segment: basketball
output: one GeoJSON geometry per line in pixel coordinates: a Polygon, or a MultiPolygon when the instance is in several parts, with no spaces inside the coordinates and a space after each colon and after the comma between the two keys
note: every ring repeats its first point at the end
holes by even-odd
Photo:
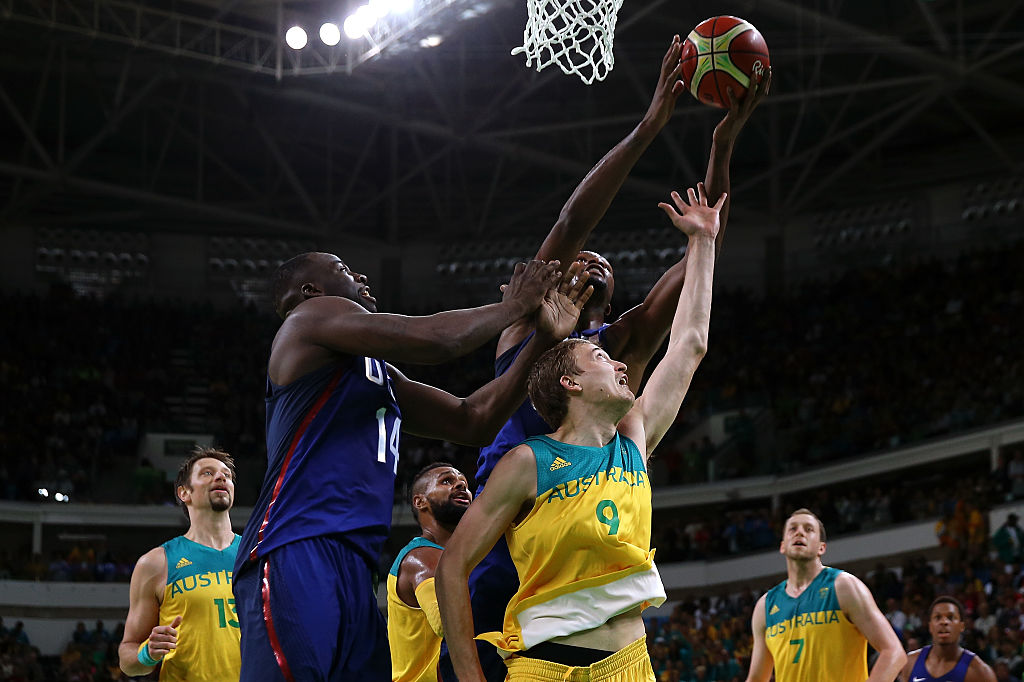
{"type": "Polygon", "coordinates": [[[760,32],[749,22],[735,16],[716,16],[703,21],[692,30],[683,43],[681,55],[682,79],[690,93],[702,103],[721,108],[729,108],[728,88],[732,88],[734,97],[738,102],[745,96],[752,74],[762,75],[770,64],[768,48],[760,32]]]}

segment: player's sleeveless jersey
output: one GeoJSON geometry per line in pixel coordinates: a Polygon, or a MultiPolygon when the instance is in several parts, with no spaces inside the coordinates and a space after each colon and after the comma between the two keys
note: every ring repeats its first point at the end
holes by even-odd
{"type": "MultiPolygon", "coordinates": [[[[479,494],[494,467],[502,456],[529,437],[549,433],[553,431],[534,409],[528,398],[520,406],[504,425],[491,444],[480,449],[475,477],[478,484],[477,495],[479,494]]],[[[531,332],[524,340],[501,355],[495,362],[495,377],[500,377],[508,370],[533,335],[531,332]]],[[[605,332],[610,325],[606,324],[592,330],[574,331],[568,338],[583,338],[592,340],[604,346],[605,332]]]]}
{"type": "Polygon", "coordinates": [[[798,598],[792,598],[785,592],[787,580],[774,587],[766,594],[765,607],[766,624],[765,641],[774,662],[776,682],[863,682],[868,676],[866,639],[841,610],[835,588],[835,580],[843,571],[825,566],[798,598]]]}
{"type": "Polygon", "coordinates": [[[182,616],[176,648],[164,657],[161,664],[159,678],[162,682],[223,682],[227,680],[238,680],[240,672],[240,631],[235,612],[235,601],[232,591],[233,568],[241,537],[237,536],[225,550],[217,550],[180,536],[163,544],[167,562],[167,579],[159,614],[159,625],[169,625],[178,615],[182,616]]]}
{"type": "Polygon", "coordinates": [[[638,606],[659,605],[667,598],[650,549],[651,509],[651,489],[642,456],[633,441],[618,434],[604,448],[565,444],[543,435],[530,438],[524,442],[533,449],[537,470],[537,498],[526,519],[506,531],[506,539],[519,576],[520,588],[508,605],[502,633],[487,633],[480,637],[507,651],[523,650],[550,639],[597,627],[612,617],[638,606]]]}
{"type": "Polygon", "coordinates": [[[952,670],[939,677],[932,677],[926,669],[926,660],[931,649],[931,644],[922,648],[913,668],[910,677],[911,682],[964,682],[968,669],[976,654],[966,649],[962,649],[962,655],[952,670]]]}
{"type": "Polygon", "coordinates": [[[401,418],[384,361],[357,356],[341,363],[318,369],[282,387],[268,382],[266,409],[267,470],[259,498],[243,533],[236,569],[241,570],[247,562],[289,542],[322,535],[340,534],[374,565],[390,527],[401,418]]]}
{"type": "Polygon", "coordinates": [[[441,638],[431,628],[422,609],[409,606],[397,594],[397,581],[401,563],[409,552],[420,547],[432,547],[444,550],[441,546],[423,537],[416,537],[400,551],[391,568],[387,581],[388,638],[392,657],[392,682],[405,682],[436,681],[441,638]]]}

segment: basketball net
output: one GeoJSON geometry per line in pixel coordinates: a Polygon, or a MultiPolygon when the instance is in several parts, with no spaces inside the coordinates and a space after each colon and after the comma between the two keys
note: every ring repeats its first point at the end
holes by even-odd
{"type": "Polygon", "coordinates": [[[539,71],[556,63],[566,75],[577,74],[588,86],[595,80],[603,80],[614,66],[613,41],[617,15],[623,0],[527,0],[528,16],[523,45],[512,50],[512,54],[526,53],[526,65],[539,71]]]}

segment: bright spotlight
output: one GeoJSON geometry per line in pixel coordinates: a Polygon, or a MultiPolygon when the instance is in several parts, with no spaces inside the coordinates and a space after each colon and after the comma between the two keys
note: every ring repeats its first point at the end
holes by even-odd
{"type": "Polygon", "coordinates": [[[436,34],[427,37],[420,40],[419,45],[424,48],[430,48],[438,46],[442,43],[443,39],[442,36],[436,34]]]}
{"type": "Polygon", "coordinates": [[[368,5],[361,5],[355,12],[355,16],[360,23],[364,31],[369,31],[369,29],[373,27],[377,20],[377,16],[373,9],[368,5]]]}
{"type": "Polygon", "coordinates": [[[38,494],[43,497],[48,497],[49,493],[47,489],[45,488],[39,488],[37,491],[38,494]]]}
{"type": "Polygon", "coordinates": [[[413,6],[413,0],[389,0],[390,8],[392,12],[399,14],[409,12],[413,6]]]}
{"type": "Polygon", "coordinates": [[[362,37],[364,30],[362,24],[357,16],[354,14],[346,18],[343,25],[343,29],[345,33],[349,38],[354,40],[362,37]]]}
{"type": "Polygon", "coordinates": [[[338,44],[340,40],[340,32],[339,28],[336,24],[328,22],[322,25],[319,30],[320,37],[323,43],[329,46],[333,46],[338,44]]]}
{"type": "Polygon", "coordinates": [[[289,28],[285,36],[286,42],[291,49],[299,50],[306,46],[308,40],[306,32],[300,26],[294,26],[289,28]]]}
{"type": "Polygon", "coordinates": [[[390,0],[369,0],[368,6],[377,20],[386,16],[392,9],[390,0]]]}
{"type": "Polygon", "coordinates": [[[63,493],[59,492],[55,493],[54,498],[57,502],[63,502],[65,497],[63,493]]]}

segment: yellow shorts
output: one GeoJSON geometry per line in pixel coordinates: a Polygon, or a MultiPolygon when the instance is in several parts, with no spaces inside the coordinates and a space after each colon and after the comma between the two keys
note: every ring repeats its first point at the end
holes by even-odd
{"type": "Polygon", "coordinates": [[[505,661],[509,671],[505,682],[656,682],[646,645],[646,638],[642,637],[610,656],[587,667],[573,667],[546,661],[517,656],[511,657],[505,661]]]}

